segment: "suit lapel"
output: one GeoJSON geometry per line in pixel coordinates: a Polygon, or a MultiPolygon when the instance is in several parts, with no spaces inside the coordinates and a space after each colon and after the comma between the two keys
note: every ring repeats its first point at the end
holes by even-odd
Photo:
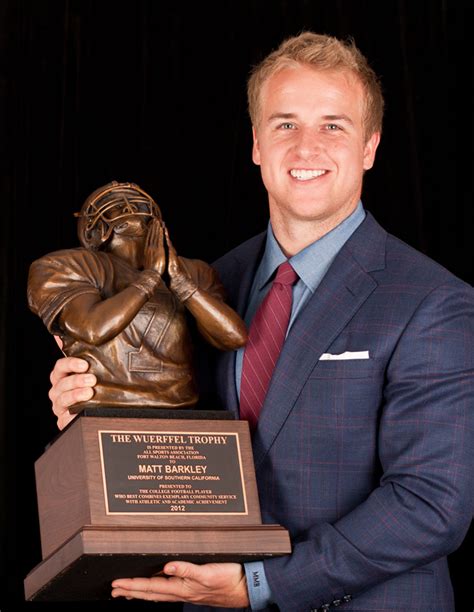
{"type": "Polygon", "coordinates": [[[311,372],[317,364],[320,357],[344,328],[378,285],[368,271],[384,268],[386,234],[376,223],[369,214],[366,219],[341,250],[322,282],[293,325],[283,348],[260,416],[258,425],[254,438],[254,460],[257,469],[287,419],[311,372]]]}

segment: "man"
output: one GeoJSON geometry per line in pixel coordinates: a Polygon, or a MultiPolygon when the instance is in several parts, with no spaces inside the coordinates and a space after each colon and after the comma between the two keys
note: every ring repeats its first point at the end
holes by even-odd
{"type": "MultiPolygon", "coordinates": [[[[269,198],[270,224],[267,232],[248,241],[215,263],[232,305],[251,323],[258,320],[277,268],[287,260],[297,274],[288,332],[255,426],[253,446],[263,522],[283,524],[291,533],[293,554],[253,565],[169,563],[164,568],[167,577],[114,580],[112,595],[164,601],[184,601],[206,605],[300,612],[339,606],[344,610],[451,611],[455,610],[446,556],[460,545],[471,521],[473,506],[474,291],[431,260],[386,233],[360,203],[364,172],[372,167],[381,133],[383,101],[378,80],[356,47],[326,36],[304,33],[285,42],[254,69],[249,82],[249,107],[254,133],[253,161],[259,165],[269,198]]],[[[237,411],[248,399],[247,353],[219,357],[214,383],[226,409],[237,411]]],[[[88,390],[77,362],[58,362],[52,374],[53,411],[65,422],[69,406],[88,390]]]]}

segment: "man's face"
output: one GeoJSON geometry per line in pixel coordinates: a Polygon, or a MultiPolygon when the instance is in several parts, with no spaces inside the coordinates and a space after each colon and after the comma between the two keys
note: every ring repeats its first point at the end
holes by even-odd
{"type": "Polygon", "coordinates": [[[264,85],[261,94],[261,110],[260,121],[254,132],[253,162],[261,166],[262,178],[269,195],[270,213],[273,227],[283,224],[288,230],[289,224],[315,222],[327,232],[337,225],[353,211],[360,197],[364,170],[372,168],[380,134],[374,134],[365,142],[363,120],[364,98],[362,85],[349,72],[319,71],[300,65],[292,68],[286,68],[272,76],[264,85]]]}

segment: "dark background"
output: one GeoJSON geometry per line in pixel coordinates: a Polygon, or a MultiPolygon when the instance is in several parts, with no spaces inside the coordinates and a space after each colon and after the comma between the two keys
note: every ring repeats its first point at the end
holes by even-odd
{"type": "MultiPolygon", "coordinates": [[[[344,37],[351,35],[381,77],[387,104],[384,133],[374,169],[365,177],[364,204],[388,230],[433,257],[471,285],[474,279],[474,264],[471,252],[473,221],[473,122],[472,33],[463,2],[436,0],[300,0],[189,2],[69,0],[0,0],[0,19],[1,285],[0,368],[1,554],[0,611],[22,608],[24,576],[41,560],[33,465],[57,431],[47,395],[49,373],[59,353],[40,320],[27,310],[25,290],[28,267],[35,258],[56,249],[77,246],[73,214],[90,192],[111,180],[133,181],[152,194],[162,209],[178,253],[210,261],[265,227],[267,216],[265,193],[250,158],[251,136],[246,110],[245,84],[249,68],[278,44],[282,38],[308,29],[344,37]]],[[[472,592],[472,529],[461,548],[449,558],[459,612],[474,609],[472,592]]],[[[138,603],[123,602],[129,610],[141,607],[138,603]]]]}

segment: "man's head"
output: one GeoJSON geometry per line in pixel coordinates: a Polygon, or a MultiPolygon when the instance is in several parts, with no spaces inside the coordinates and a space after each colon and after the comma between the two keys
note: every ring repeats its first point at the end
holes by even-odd
{"type": "Polygon", "coordinates": [[[140,230],[136,224],[132,224],[127,228],[127,220],[142,220],[145,226],[152,218],[162,219],[161,212],[154,199],[134,183],[121,183],[114,181],[94,191],[85,201],[80,212],[74,215],[79,218],[78,227],[78,236],[82,245],[88,249],[97,250],[102,248],[109,242],[114,231],[119,232],[132,232],[136,234],[140,230]]]}
{"type": "Polygon", "coordinates": [[[248,83],[248,107],[253,127],[257,130],[261,119],[261,96],[263,87],[270,77],[282,69],[298,65],[307,66],[319,71],[343,71],[352,73],[361,83],[365,94],[364,119],[365,136],[367,140],[375,132],[381,133],[384,106],[384,102],[381,88],[378,78],[364,56],[355,45],[353,41],[344,42],[334,37],[310,32],[305,32],[297,36],[287,39],[252,70],[248,83]]]}
{"type": "Polygon", "coordinates": [[[249,84],[249,104],[253,122],[253,160],[260,168],[263,181],[269,196],[270,219],[276,238],[288,254],[294,253],[336,227],[355,210],[361,196],[364,173],[372,167],[380,138],[383,104],[380,88],[375,75],[354,45],[347,45],[333,38],[310,33],[306,33],[285,42],[253,71],[249,84]]]}

